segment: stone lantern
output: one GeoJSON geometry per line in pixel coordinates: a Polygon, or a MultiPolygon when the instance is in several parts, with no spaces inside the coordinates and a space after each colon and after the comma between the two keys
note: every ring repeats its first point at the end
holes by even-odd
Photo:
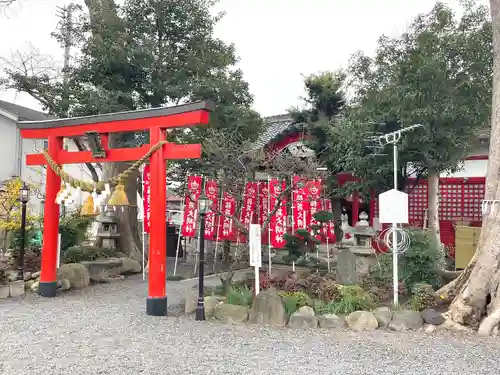
{"type": "Polygon", "coordinates": [[[367,220],[369,216],[363,211],[359,216],[359,221],[352,230],[350,234],[354,237],[354,244],[350,249],[352,253],[356,256],[356,272],[358,276],[367,276],[370,272],[371,267],[376,263],[376,257],[375,252],[372,246],[372,241],[376,234],[375,230],[370,226],[367,220]]]}
{"type": "Polygon", "coordinates": [[[358,283],[369,274],[371,269],[376,263],[376,256],[372,246],[372,240],[376,234],[375,230],[370,226],[367,220],[369,216],[363,211],[359,216],[359,220],[354,227],[349,227],[344,225],[346,231],[351,237],[347,240],[343,240],[342,245],[337,257],[337,278],[343,284],[349,284],[358,283]]]}
{"type": "Polygon", "coordinates": [[[96,220],[99,224],[97,235],[97,243],[99,247],[108,248],[113,248],[117,249],[119,246],[119,240],[120,234],[118,230],[118,221],[115,215],[114,209],[108,205],[104,212],[99,215],[96,220]]]}

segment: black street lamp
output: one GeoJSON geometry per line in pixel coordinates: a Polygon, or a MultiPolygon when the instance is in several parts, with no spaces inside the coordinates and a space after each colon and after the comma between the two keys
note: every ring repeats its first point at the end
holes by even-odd
{"type": "Polygon", "coordinates": [[[27,204],[29,200],[29,195],[30,189],[24,182],[23,185],[20,189],[20,195],[19,199],[22,205],[21,214],[20,240],[20,248],[18,268],[18,280],[24,280],[24,266],[25,244],[26,222],[26,214],[27,204]]]}
{"type": "Polygon", "coordinates": [[[199,198],[200,229],[199,236],[199,269],[198,298],[195,321],[201,321],[205,320],[204,295],[204,265],[205,261],[204,259],[205,251],[204,247],[205,218],[206,214],[210,209],[213,202],[203,194],[199,198]]]}

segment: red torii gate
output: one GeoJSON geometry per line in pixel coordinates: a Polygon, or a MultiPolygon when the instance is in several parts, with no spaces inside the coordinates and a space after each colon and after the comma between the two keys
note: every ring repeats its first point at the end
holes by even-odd
{"type": "MultiPolygon", "coordinates": [[[[204,101],[172,107],[149,109],[83,117],[37,121],[22,121],[17,124],[23,139],[48,139],[48,154],[58,165],[69,164],[136,161],[145,155],[153,145],[166,140],[166,129],[208,124],[209,114],[213,109],[213,103],[204,101]],[[91,151],[70,152],[63,150],[63,138],[79,136],[95,132],[99,134],[104,152],[104,157],[95,157],[91,151]],[[150,145],[133,148],[110,149],[108,141],[110,133],[150,130],[150,145]]],[[[167,142],[150,156],[151,180],[151,201],[148,297],[146,303],[146,311],[148,315],[165,316],[167,312],[166,277],[166,160],[193,158],[201,158],[201,144],[179,145],[167,142]]],[[[55,201],[61,186],[61,178],[48,166],[46,176],[46,198],[45,202],[42,259],[39,294],[45,297],[55,297],[57,278],[56,271],[58,236],[59,206],[55,201]]],[[[26,165],[48,165],[43,154],[31,154],[26,157],[26,165]]]]}

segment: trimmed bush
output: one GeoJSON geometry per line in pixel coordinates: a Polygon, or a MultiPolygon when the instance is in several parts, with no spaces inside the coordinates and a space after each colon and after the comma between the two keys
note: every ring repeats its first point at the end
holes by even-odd
{"type": "Polygon", "coordinates": [[[113,258],[117,253],[116,249],[101,248],[89,246],[74,246],[62,252],[61,263],[78,263],[84,261],[92,261],[100,259],[113,258]]]}

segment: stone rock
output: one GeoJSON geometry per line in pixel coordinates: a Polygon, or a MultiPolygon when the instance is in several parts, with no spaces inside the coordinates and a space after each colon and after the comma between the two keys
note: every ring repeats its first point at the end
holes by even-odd
{"type": "Polygon", "coordinates": [[[36,279],[40,277],[41,273],[41,271],[39,271],[32,273],[31,276],[32,279],[36,279]]]}
{"type": "Polygon", "coordinates": [[[63,264],[58,270],[58,277],[61,279],[65,278],[69,281],[72,288],[75,289],[81,289],[87,287],[90,283],[90,277],[88,269],[82,264],[78,263],[71,263],[67,264],[63,264]]]}
{"type": "Polygon", "coordinates": [[[8,282],[13,282],[18,280],[18,272],[13,270],[12,270],[6,272],[6,277],[8,282]]]}
{"type": "Polygon", "coordinates": [[[88,270],[91,281],[99,283],[104,282],[110,278],[121,274],[123,267],[123,263],[121,259],[101,259],[103,260],[87,261],[83,261],[79,263],[84,265],[88,270]]]}
{"type": "Polygon", "coordinates": [[[349,327],[350,328],[355,331],[370,331],[378,329],[378,322],[375,316],[371,312],[365,311],[356,311],[346,316],[346,322],[349,327]]]}
{"type": "Polygon", "coordinates": [[[292,314],[289,319],[288,326],[294,328],[318,328],[318,320],[313,309],[308,306],[303,306],[297,311],[292,314]]]}
{"type": "Polygon", "coordinates": [[[287,315],[281,298],[278,294],[271,292],[262,292],[255,296],[254,298],[252,307],[249,318],[249,322],[255,324],[278,326],[285,326],[287,321],[287,315]]]}
{"type": "Polygon", "coordinates": [[[25,289],[27,290],[31,290],[31,287],[35,281],[36,280],[29,280],[25,282],[25,289]]]}
{"type": "MultiPolygon", "coordinates": [[[[198,294],[195,292],[189,292],[186,297],[184,310],[186,315],[193,314],[196,310],[198,298],[198,294]]],[[[217,296],[204,296],[205,317],[211,317],[214,313],[214,309],[219,302],[220,298],[217,296]]]]}
{"type": "Polygon", "coordinates": [[[328,314],[326,315],[318,316],[319,327],[322,328],[344,328],[346,325],[345,319],[334,314],[328,314]]]}
{"type": "Polygon", "coordinates": [[[373,313],[378,322],[379,327],[384,328],[388,326],[391,321],[392,317],[392,311],[387,307],[381,307],[374,310],[373,313]]]}
{"type": "Polygon", "coordinates": [[[142,271],[142,266],[138,261],[125,257],[120,259],[122,262],[122,269],[121,274],[132,274],[141,273],[142,271]]]}
{"type": "Polygon", "coordinates": [[[187,293],[185,300],[185,315],[189,315],[195,312],[196,310],[198,295],[196,292],[192,291],[187,293]]]}
{"type": "Polygon", "coordinates": [[[421,315],[424,321],[429,324],[436,326],[443,324],[445,320],[442,316],[441,313],[438,312],[433,309],[426,309],[421,312],[421,315]]]}
{"type": "Polygon", "coordinates": [[[27,281],[31,279],[31,273],[29,272],[24,272],[24,281],[27,281]]]}
{"type": "MultiPolygon", "coordinates": [[[[249,313],[248,308],[244,306],[234,305],[221,303],[216,305],[213,311],[213,316],[217,319],[222,321],[226,321],[232,323],[242,323],[247,322],[249,313]]],[[[206,310],[205,313],[207,315],[206,310]]]]}
{"type": "Polygon", "coordinates": [[[11,297],[19,297],[24,295],[25,293],[25,285],[23,280],[20,280],[12,282],[9,285],[9,289],[10,289],[9,293],[11,297]]]}
{"type": "Polygon", "coordinates": [[[9,297],[10,293],[10,288],[8,284],[4,284],[0,285],[0,299],[4,299],[9,297]]]}
{"type": "Polygon", "coordinates": [[[71,286],[69,279],[63,278],[60,280],[61,284],[61,290],[65,291],[70,290],[71,286]]]}
{"type": "Polygon", "coordinates": [[[31,285],[30,289],[31,291],[36,293],[37,291],[38,293],[39,287],[39,281],[33,281],[35,282],[31,285]]]}
{"type": "Polygon", "coordinates": [[[421,315],[419,311],[403,310],[393,311],[393,316],[392,320],[389,325],[389,329],[396,331],[417,330],[421,328],[424,322],[421,315]]]}
{"type": "Polygon", "coordinates": [[[217,296],[207,296],[204,298],[205,314],[206,317],[210,317],[214,315],[214,311],[216,306],[221,303],[220,302],[220,298],[217,296]]]}
{"type": "Polygon", "coordinates": [[[435,331],[437,327],[431,324],[427,324],[423,326],[422,329],[424,332],[429,334],[434,332],[435,331]]]}

